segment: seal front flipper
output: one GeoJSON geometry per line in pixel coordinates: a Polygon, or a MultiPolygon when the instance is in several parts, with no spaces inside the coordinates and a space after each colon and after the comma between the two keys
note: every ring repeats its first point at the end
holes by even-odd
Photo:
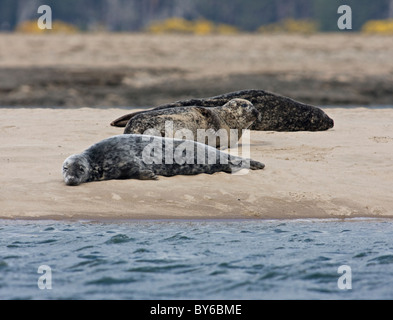
{"type": "Polygon", "coordinates": [[[265,168],[265,164],[261,163],[261,162],[250,159],[244,159],[236,157],[234,157],[230,159],[232,173],[239,171],[243,169],[257,170],[261,170],[265,168]]]}
{"type": "Polygon", "coordinates": [[[154,172],[150,170],[140,170],[138,173],[137,178],[141,180],[158,180],[158,178],[154,172]]]}
{"type": "Polygon", "coordinates": [[[266,165],[258,161],[252,160],[250,160],[250,169],[253,170],[257,170],[264,169],[265,166],[266,165]]]}

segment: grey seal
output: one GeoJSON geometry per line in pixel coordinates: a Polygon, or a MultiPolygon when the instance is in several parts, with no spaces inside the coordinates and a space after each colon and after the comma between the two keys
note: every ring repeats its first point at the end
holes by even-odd
{"type": "Polygon", "coordinates": [[[184,135],[188,140],[193,140],[210,145],[214,147],[223,149],[235,146],[238,141],[241,137],[244,129],[249,128],[255,120],[260,119],[260,114],[256,108],[248,101],[243,99],[232,99],[223,105],[215,107],[208,108],[197,106],[167,108],[149,111],[137,114],[128,121],[124,131],[125,134],[142,134],[146,133],[169,138],[182,138],[184,135]]]}
{"type": "MultiPolygon", "coordinates": [[[[299,102],[289,98],[265,91],[252,89],[228,93],[221,95],[208,98],[184,100],[159,106],[152,110],[159,110],[167,108],[192,106],[211,107],[222,106],[230,100],[238,98],[250,101],[261,114],[261,118],[253,123],[250,128],[251,130],[268,131],[321,131],[330,129],[334,126],[334,122],[324,111],[319,108],[299,102]]],[[[113,121],[112,120],[111,126],[124,127],[131,118],[146,111],[129,113],[113,121]]]]}
{"type": "Polygon", "coordinates": [[[129,179],[133,178],[142,180],[157,179],[157,175],[165,176],[186,175],[194,175],[202,173],[212,174],[218,172],[235,172],[243,168],[255,170],[264,169],[264,163],[227,154],[213,147],[193,141],[136,134],[123,134],[107,138],[93,145],[81,153],[72,155],[65,160],[62,167],[63,178],[66,185],[79,185],[85,182],[115,179],[129,179]]]}

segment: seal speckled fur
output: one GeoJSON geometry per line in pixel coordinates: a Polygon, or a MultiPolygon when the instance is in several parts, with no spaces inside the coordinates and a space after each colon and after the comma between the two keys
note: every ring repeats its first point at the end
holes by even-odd
{"type": "MultiPolygon", "coordinates": [[[[185,100],[159,106],[152,110],[159,110],[167,108],[192,106],[211,107],[215,107],[223,105],[232,99],[238,98],[250,101],[261,114],[261,119],[256,121],[252,124],[250,129],[262,131],[320,131],[329,129],[334,126],[333,120],[322,110],[316,107],[298,102],[289,98],[261,90],[244,90],[225,94],[209,98],[185,100]]],[[[113,126],[124,127],[131,118],[146,111],[142,111],[125,115],[115,120],[110,124],[113,126]]]]}
{"type": "Polygon", "coordinates": [[[143,134],[149,129],[154,129],[155,133],[149,130],[148,134],[163,136],[170,138],[174,138],[176,133],[181,134],[185,128],[192,136],[190,139],[200,142],[205,143],[217,148],[226,148],[235,145],[241,137],[243,129],[249,128],[255,120],[259,119],[260,114],[254,106],[249,101],[242,99],[233,99],[221,106],[208,108],[196,106],[170,108],[166,108],[144,112],[136,115],[129,120],[124,131],[125,134],[143,134]],[[203,141],[199,141],[198,136],[198,131],[202,130],[209,134],[203,135],[203,141]],[[172,130],[166,130],[166,123],[170,123],[172,130]],[[211,135],[210,140],[206,135],[211,135]]]}
{"type": "Polygon", "coordinates": [[[105,139],[93,145],[83,152],[69,157],[63,162],[62,171],[64,182],[68,185],[78,185],[85,182],[115,179],[157,179],[157,175],[167,176],[184,175],[194,175],[202,173],[211,174],[217,172],[234,172],[243,168],[248,168],[255,170],[264,168],[264,164],[256,161],[230,155],[207,145],[193,141],[135,134],[122,134],[105,139]],[[150,161],[151,151],[150,146],[160,146],[162,152],[155,159],[159,161],[150,161]],[[166,147],[173,151],[167,153],[166,147]],[[194,151],[188,154],[189,149],[194,151]],[[184,159],[182,163],[178,159],[184,159]]]}

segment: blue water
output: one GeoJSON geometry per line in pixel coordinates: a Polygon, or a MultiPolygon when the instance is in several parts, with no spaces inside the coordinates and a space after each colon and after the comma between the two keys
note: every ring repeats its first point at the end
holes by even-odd
{"type": "Polygon", "coordinates": [[[67,222],[51,221],[22,221],[0,220],[0,299],[393,299],[393,220],[356,219],[352,220],[302,220],[172,221],[67,222]],[[346,285],[351,284],[351,289],[340,289],[338,285],[340,276],[349,276],[348,270],[341,275],[337,271],[342,264],[350,267],[351,279],[346,279],[346,285]],[[43,276],[51,285],[51,289],[38,289],[38,279],[43,276]],[[37,273],[40,265],[49,265],[51,272],[37,273]]]}

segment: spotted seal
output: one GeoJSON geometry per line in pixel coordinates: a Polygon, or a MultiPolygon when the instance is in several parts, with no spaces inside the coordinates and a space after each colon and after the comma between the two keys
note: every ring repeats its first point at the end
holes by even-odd
{"type": "Polygon", "coordinates": [[[167,176],[184,175],[194,175],[202,173],[212,174],[216,172],[235,172],[243,168],[248,168],[255,170],[264,168],[264,164],[253,160],[230,155],[210,146],[190,140],[184,140],[137,134],[123,134],[107,138],[93,145],[81,153],[72,155],[65,160],[62,167],[63,178],[66,185],[78,185],[85,182],[115,179],[128,179],[133,178],[145,180],[157,179],[157,175],[167,176]]]}
{"type": "MultiPolygon", "coordinates": [[[[330,129],[334,126],[334,122],[324,111],[319,108],[296,101],[289,98],[265,91],[261,90],[242,90],[208,98],[184,100],[159,106],[152,110],[158,110],[176,107],[198,106],[205,107],[214,107],[223,105],[232,99],[240,98],[250,101],[261,114],[260,120],[256,120],[249,129],[263,131],[321,131],[330,129]]],[[[132,117],[148,111],[129,113],[111,122],[111,126],[124,127],[132,117]]]]}
{"type": "Polygon", "coordinates": [[[184,138],[201,142],[222,149],[235,146],[242,135],[243,129],[249,128],[255,120],[260,119],[260,114],[256,108],[248,101],[243,99],[233,99],[221,106],[208,108],[196,106],[169,108],[148,111],[136,115],[129,120],[124,131],[125,134],[143,134],[147,132],[148,134],[172,138],[184,138]]]}

